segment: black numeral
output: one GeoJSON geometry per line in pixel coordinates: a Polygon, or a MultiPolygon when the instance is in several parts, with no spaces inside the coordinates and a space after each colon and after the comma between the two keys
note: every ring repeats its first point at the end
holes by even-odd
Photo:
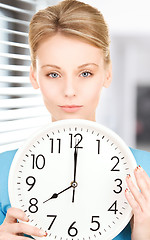
{"type": "Polygon", "coordinates": [[[115,212],[113,213],[116,214],[118,210],[117,207],[117,199],[111,206],[108,210],[109,211],[115,212]]]}
{"type": "Polygon", "coordinates": [[[69,134],[70,136],[70,148],[73,148],[73,137],[78,140],[79,141],[75,142],[74,146],[75,144],[74,148],[84,148],[80,146],[79,145],[83,139],[83,136],[79,133],[78,133],[73,136],[73,134],[69,134]]]}
{"type": "Polygon", "coordinates": [[[112,160],[116,160],[117,161],[113,168],[112,167],[111,171],[119,171],[121,170],[117,169],[116,168],[119,163],[119,158],[116,156],[115,156],[110,159],[112,160]]]}
{"type": "Polygon", "coordinates": [[[38,201],[36,198],[32,198],[32,200],[31,198],[29,202],[31,205],[29,206],[29,210],[31,213],[35,213],[39,210],[38,209],[37,205],[38,201]]]}
{"type": "Polygon", "coordinates": [[[96,231],[100,228],[100,224],[99,221],[95,220],[95,219],[100,217],[98,216],[92,216],[92,218],[91,223],[95,223],[95,228],[90,228],[90,230],[95,231],[96,231]]]}
{"type": "Polygon", "coordinates": [[[122,183],[122,180],[118,178],[114,180],[116,181],[114,182],[119,181],[119,184],[117,184],[117,187],[119,187],[118,191],[114,190],[113,191],[118,194],[122,191],[122,185],[121,187],[122,183]]]}
{"type": "Polygon", "coordinates": [[[51,153],[53,153],[53,144],[54,140],[51,138],[50,137],[51,145],[51,153]]]}
{"type": "Polygon", "coordinates": [[[78,234],[78,230],[73,226],[76,222],[73,222],[69,228],[68,231],[68,235],[72,237],[74,237],[78,234]]]}
{"type": "Polygon", "coordinates": [[[52,217],[53,218],[51,223],[50,224],[49,228],[47,229],[50,230],[57,216],[58,215],[47,215],[47,217],[52,217]]]}
{"type": "Polygon", "coordinates": [[[96,140],[98,144],[98,154],[100,154],[100,140],[96,140]]]}
{"type": "Polygon", "coordinates": [[[31,187],[27,190],[30,191],[32,189],[36,182],[36,179],[32,176],[30,176],[26,178],[26,183],[31,187]]]}
{"type": "Polygon", "coordinates": [[[45,164],[45,157],[41,154],[40,154],[36,157],[35,158],[35,154],[31,154],[32,158],[33,157],[32,161],[33,159],[32,169],[35,169],[35,167],[40,170],[44,168],[45,164]]]}
{"type": "MultiPolygon", "coordinates": [[[[51,153],[55,152],[54,151],[54,139],[52,138],[50,138],[51,144],[51,153]]],[[[58,153],[60,153],[61,145],[61,139],[58,138],[57,140],[58,142],[58,153]]]]}

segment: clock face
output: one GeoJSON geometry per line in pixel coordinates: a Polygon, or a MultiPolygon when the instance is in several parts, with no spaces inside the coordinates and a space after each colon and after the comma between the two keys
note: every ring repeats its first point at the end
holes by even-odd
{"type": "Polygon", "coordinates": [[[9,194],[11,203],[13,207],[21,208],[29,218],[29,224],[45,230],[48,234],[46,239],[67,240],[89,240],[98,239],[106,240],[114,238],[127,224],[132,216],[131,209],[125,197],[124,192],[126,188],[126,183],[125,178],[129,173],[134,179],[133,171],[136,166],[135,160],[130,150],[120,138],[113,132],[97,123],[84,120],[62,120],[51,124],[39,132],[22,147],[17,153],[14,159],[10,170],[9,181],[9,194]]]}

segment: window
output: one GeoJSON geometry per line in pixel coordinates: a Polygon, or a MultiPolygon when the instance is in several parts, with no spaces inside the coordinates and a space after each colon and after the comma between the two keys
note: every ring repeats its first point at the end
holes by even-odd
{"type": "Polygon", "coordinates": [[[1,21],[0,48],[0,152],[18,148],[26,138],[30,136],[34,132],[42,125],[48,124],[51,120],[50,116],[44,106],[39,92],[33,89],[29,80],[29,71],[30,61],[28,41],[28,30],[29,22],[32,16],[38,8],[38,4],[36,0],[1,0],[0,21],[1,21]]]}

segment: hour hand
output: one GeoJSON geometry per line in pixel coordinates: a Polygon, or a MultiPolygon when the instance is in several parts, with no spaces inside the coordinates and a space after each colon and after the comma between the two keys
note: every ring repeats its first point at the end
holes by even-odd
{"type": "Polygon", "coordinates": [[[44,203],[45,203],[50,200],[53,199],[58,198],[59,195],[64,192],[73,187],[71,184],[70,186],[66,188],[60,192],[59,193],[55,193],[48,199],[43,202],[44,203]]]}

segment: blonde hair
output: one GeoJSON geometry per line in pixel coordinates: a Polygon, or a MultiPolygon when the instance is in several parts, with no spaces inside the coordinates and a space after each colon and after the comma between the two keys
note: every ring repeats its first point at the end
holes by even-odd
{"type": "Polygon", "coordinates": [[[63,34],[68,35],[75,36],[103,50],[104,60],[106,63],[110,63],[110,54],[109,47],[110,41],[108,28],[103,16],[99,11],[99,10],[89,5],[79,1],[75,0],[64,0],[56,5],[50,6],[44,9],[37,12],[33,17],[30,23],[29,32],[29,41],[31,57],[31,61],[34,68],[36,65],[36,54],[39,44],[42,40],[55,34],[59,31],[63,34]]]}

